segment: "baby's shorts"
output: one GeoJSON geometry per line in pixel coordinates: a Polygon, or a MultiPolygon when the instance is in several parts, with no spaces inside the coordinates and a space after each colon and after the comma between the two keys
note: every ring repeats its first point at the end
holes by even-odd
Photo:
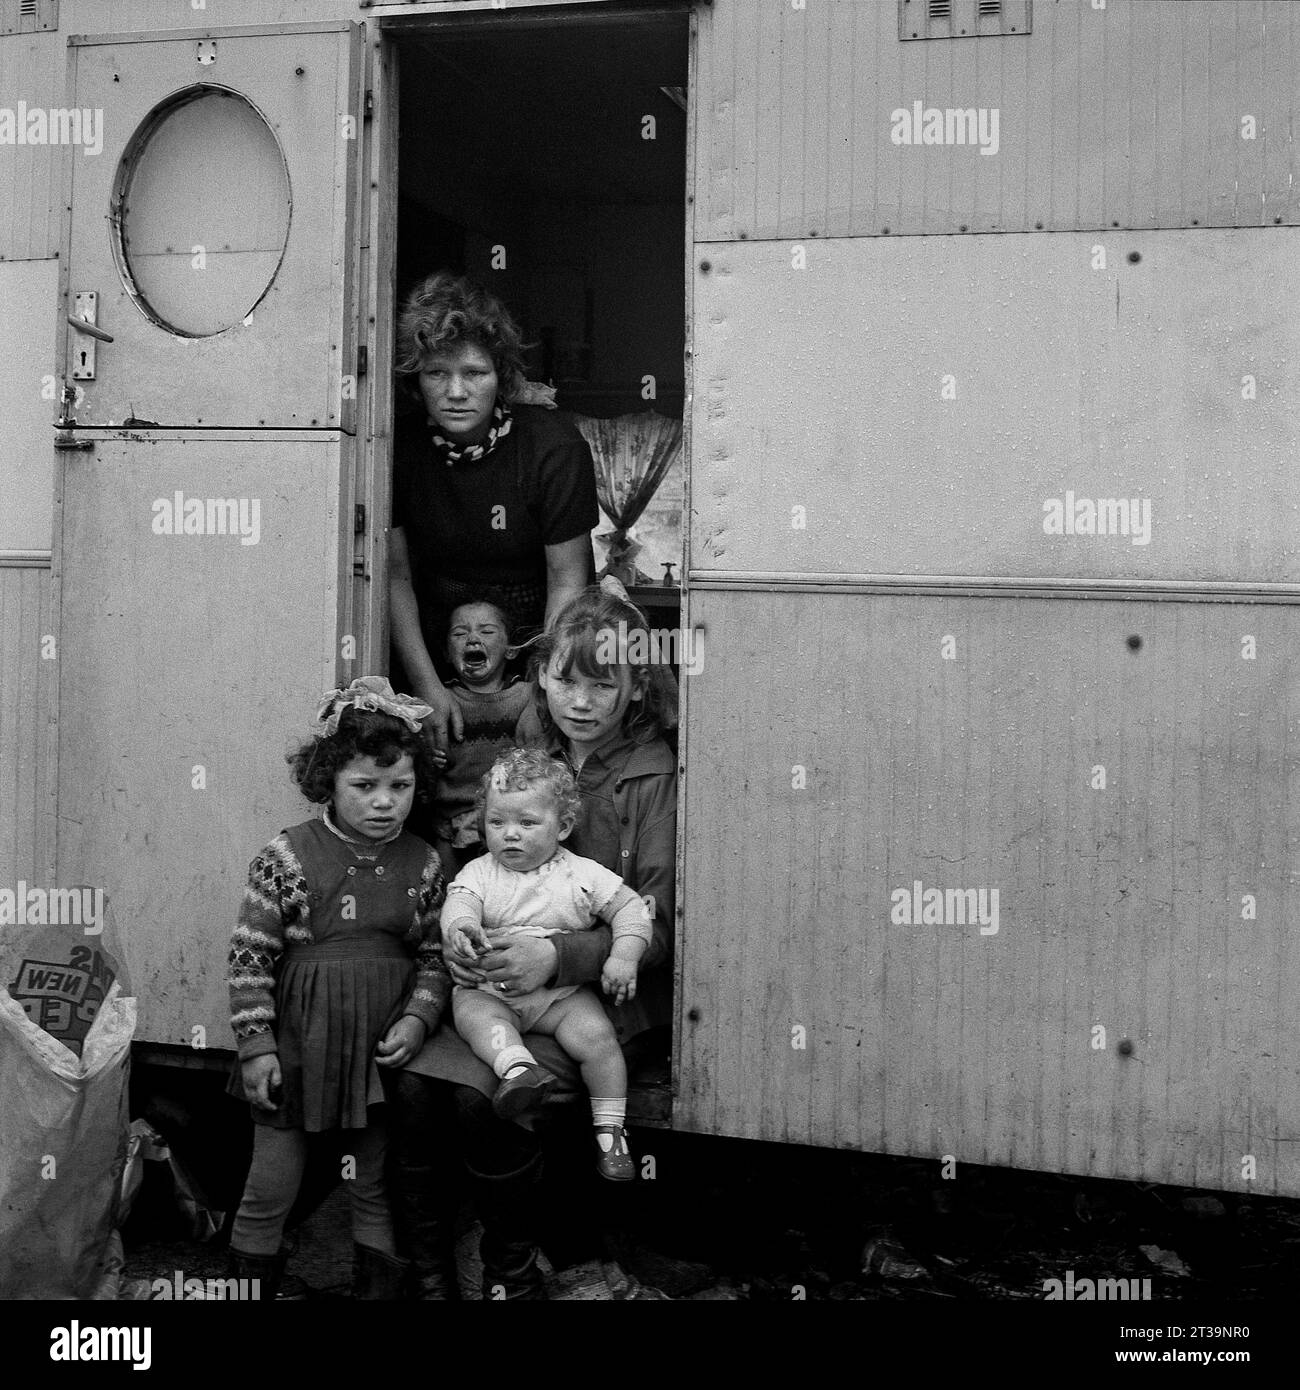
{"type": "MultiPolygon", "coordinates": [[[[543,987],[524,995],[516,996],[505,996],[493,986],[485,983],[472,988],[488,994],[506,1004],[517,1016],[517,1027],[521,1034],[530,1032],[552,1004],[568,998],[583,987],[579,985],[560,987],[543,987]]],[[[453,993],[453,1018],[458,998],[471,990],[467,987],[457,986],[453,993]]]]}

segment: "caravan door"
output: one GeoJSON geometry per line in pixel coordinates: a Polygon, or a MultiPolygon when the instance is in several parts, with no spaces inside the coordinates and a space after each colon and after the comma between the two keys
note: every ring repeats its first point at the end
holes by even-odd
{"type": "Polygon", "coordinates": [[[321,24],[73,38],[69,47],[69,102],[102,136],[102,149],[70,155],[62,311],[67,333],[55,518],[58,799],[56,863],[59,882],[104,888],[108,922],[141,1003],[140,1040],[229,1048],[223,965],[248,861],[260,846],[307,809],[286,774],[284,751],[306,732],[319,693],[354,674],[348,628],[352,584],[354,332],[360,249],[353,231],[364,140],[364,51],[361,25],[321,24]]]}

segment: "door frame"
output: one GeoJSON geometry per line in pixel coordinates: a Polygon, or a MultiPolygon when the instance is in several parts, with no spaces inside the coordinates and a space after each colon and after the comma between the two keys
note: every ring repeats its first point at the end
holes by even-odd
{"type": "MultiPolygon", "coordinates": [[[[399,70],[397,44],[403,36],[440,30],[479,31],[488,28],[531,26],[573,27],[583,23],[648,22],[686,11],[687,89],[683,240],[684,333],[683,390],[683,524],[679,572],[681,631],[691,631],[689,561],[694,355],[695,202],[699,21],[698,6],[711,0],[669,0],[616,7],[601,0],[466,0],[457,3],[377,5],[364,1],[370,59],[369,158],[365,183],[371,205],[363,222],[369,228],[370,266],[364,281],[363,331],[368,334],[370,370],[362,419],[358,424],[358,470],[366,470],[365,496],[375,523],[368,528],[358,566],[367,575],[367,670],[387,669],[389,626],[387,585],[376,581],[387,572],[394,397],[392,373],[396,294],[399,110],[399,70]],[[564,15],[534,12],[542,5],[571,7],[564,15]]],[[[671,1085],[676,1119],[682,1016],[681,942],[685,915],[687,681],[680,681],[678,729],[678,802],[671,1085]]]]}

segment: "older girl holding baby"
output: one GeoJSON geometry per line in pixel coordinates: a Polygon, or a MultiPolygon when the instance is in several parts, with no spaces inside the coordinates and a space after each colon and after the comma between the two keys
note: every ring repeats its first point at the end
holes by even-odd
{"type": "MultiPolygon", "coordinates": [[[[574,773],[583,807],[567,846],[610,870],[651,903],[652,938],[640,963],[635,999],[605,1006],[628,1059],[665,1040],[670,1017],[676,838],[676,764],[661,732],[676,718],[671,673],[623,660],[628,652],[650,650],[644,616],[632,605],[593,586],[571,600],[551,621],[537,645],[538,695],[535,715],[520,736],[551,749],[574,773]]],[[[542,1155],[537,1135],[495,1114],[491,1103],[499,1080],[445,1021],[390,1086],[394,1128],[394,1196],[426,1297],[456,1297],[447,1211],[458,1178],[445,1159],[447,1125],[457,1124],[483,1233],[482,1247],[485,1298],[544,1298],[537,1245],[542,1155]]],[[[449,952],[446,962],[460,985],[489,984],[509,1000],[545,986],[598,985],[613,942],[611,928],[599,924],[589,930],[551,937],[517,936],[481,958],[449,952]]],[[[582,1089],[578,1066],[552,1038],[526,1033],[524,1041],[536,1060],[573,1092],[582,1089]]]]}

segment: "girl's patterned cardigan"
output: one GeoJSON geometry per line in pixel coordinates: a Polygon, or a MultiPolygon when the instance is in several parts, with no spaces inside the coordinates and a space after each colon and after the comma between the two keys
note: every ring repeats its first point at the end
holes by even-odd
{"type": "MultiPolygon", "coordinates": [[[[275,1052],[275,969],[287,943],[312,943],[308,884],[301,865],[286,836],[282,833],[263,849],[250,864],[248,881],[230,948],[228,972],[233,1026],[240,1060],[275,1052]]],[[[415,987],[404,1011],[423,1021],[432,1033],[451,995],[452,982],[441,953],[439,910],[444,895],[443,876],[437,853],[430,848],[411,924],[403,939],[413,947],[416,970],[415,987]]]]}

